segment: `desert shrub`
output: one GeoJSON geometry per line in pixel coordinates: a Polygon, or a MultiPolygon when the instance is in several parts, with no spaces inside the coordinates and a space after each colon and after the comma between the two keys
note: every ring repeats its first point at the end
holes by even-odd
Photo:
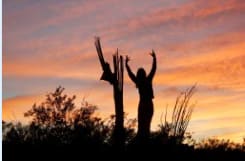
{"type": "Polygon", "coordinates": [[[195,142],[190,133],[186,133],[186,130],[188,126],[194,108],[194,104],[190,104],[190,100],[194,93],[195,89],[196,86],[191,86],[193,87],[189,88],[185,91],[180,93],[176,100],[173,110],[171,120],[171,122],[168,122],[166,118],[167,118],[167,109],[166,111],[164,119],[164,123],[162,116],[161,119],[161,123],[159,126],[159,130],[154,134],[156,138],[158,138],[160,142],[164,143],[177,144],[181,144],[185,139],[188,144],[194,145],[194,141],[195,142]]]}
{"type": "Polygon", "coordinates": [[[227,140],[223,139],[211,138],[207,138],[202,140],[195,145],[195,148],[201,150],[220,151],[232,151],[236,150],[237,151],[241,151],[245,152],[245,138],[243,139],[243,143],[237,143],[233,142],[228,139],[227,140]]]}

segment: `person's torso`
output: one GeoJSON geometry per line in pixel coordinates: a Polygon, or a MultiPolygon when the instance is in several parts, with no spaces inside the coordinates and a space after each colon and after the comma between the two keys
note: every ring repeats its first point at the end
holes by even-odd
{"type": "Polygon", "coordinates": [[[142,100],[149,99],[153,99],[154,97],[152,85],[152,81],[147,79],[139,81],[137,81],[137,87],[139,91],[140,97],[140,99],[144,99],[142,100]]]}

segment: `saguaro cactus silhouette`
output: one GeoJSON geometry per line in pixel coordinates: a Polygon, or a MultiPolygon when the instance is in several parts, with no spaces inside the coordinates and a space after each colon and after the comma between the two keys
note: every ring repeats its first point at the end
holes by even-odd
{"type": "Polygon", "coordinates": [[[124,116],[123,107],[123,71],[124,73],[123,64],[123,57],[118,55],[118,49],[116,52],[113,56],[113,58],[114,74],[111,70],[109,63],[104,60],[104,59],[99,37],[95,37],[95,44],[100,62],[102,67],[103,71],[102,75],[100,79],[108,82],[113,86],[113,90],[115,107],[115,125],[113,135],[113,141],[115,145],[119,147],[123,147],[125,138],[124,137],[124,128],[123,123],[124,125],[124,121],[123,114],[124,116]]]}

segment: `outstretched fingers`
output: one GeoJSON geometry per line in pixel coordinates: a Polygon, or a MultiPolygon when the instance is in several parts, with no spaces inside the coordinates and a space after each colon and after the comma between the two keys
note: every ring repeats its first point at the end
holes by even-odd
{"type": "Polygon", "coordinates": [[[155,57],[155,52],[152,48],[152,52],[149,54],[153,57],[155,57]]]}

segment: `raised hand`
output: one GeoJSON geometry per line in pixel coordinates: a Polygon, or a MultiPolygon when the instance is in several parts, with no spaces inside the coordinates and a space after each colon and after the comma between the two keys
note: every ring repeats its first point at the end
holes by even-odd
{"type": "Polygon", "coordinates": [[[156,57],[155,52],[152,48],[152,52],[150,54],[154,59],[156,57]]]}

